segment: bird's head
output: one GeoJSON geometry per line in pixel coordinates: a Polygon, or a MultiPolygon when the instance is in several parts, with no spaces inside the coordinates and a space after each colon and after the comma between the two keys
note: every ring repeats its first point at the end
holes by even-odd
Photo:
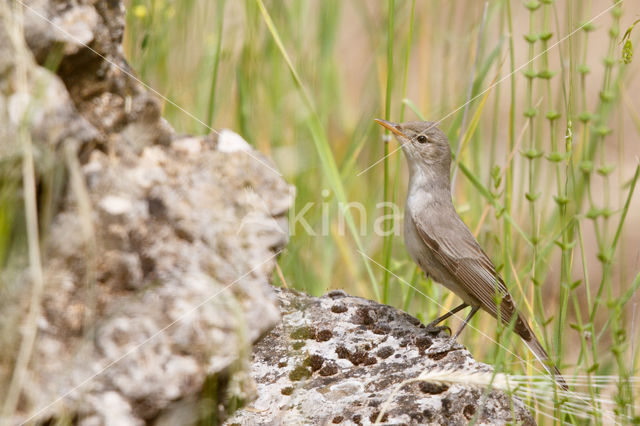
{"type": "Polygon", "coordinates": [[[451,151],[449,142],[446,136],[437,126],[435,122],[415,121],[400,123],[396,123],[380,119],[375,119],[376,122],[389,130],[393,133],[400,143],[403,151],[410,165],[415,166],[426,166],[430,167],[439,166],[445,168],[448,172],[451,160],[451,151]]]}

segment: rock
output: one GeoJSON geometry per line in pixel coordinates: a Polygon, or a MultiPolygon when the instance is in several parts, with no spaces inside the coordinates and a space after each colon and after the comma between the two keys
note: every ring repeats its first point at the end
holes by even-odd
{"type": "Polygon", "coordinates": [[[123,57],[121,44],[124,31],[124,7],[122,1],[101,1],[85,4],[69,1],[32,0],[24,2],[25,40],[36,62],[41,65],[57,55],[62,55],[56,74],[66,87],[68,94],[77,110],[92,126],[95,131],[91,147],[80,147],[89,151],[96,145],[101,148],[120,152],[124,146],[132,147],[138,152],[145,146],[155,143],[167,145],[174,135],[170,126],[162,119],[160,104],[147,90],[123,57]]]}
{"type": "MultiPolygon", "coordinates": [[[[209,403],[208,412],[217,419],[225,413],[227,401],[248,400],[256,389],[246,370],[252,343],[278,323],[280,315],[276,298],[269,283],[275,261],[288,239],[286,213],[295,195],[268,160],[235,133],[226,130],[222,148],[216,136],[178,136],[160,116],[160,104],[135,77],[122,55],[123,7],[121,1],[84,2],[35,0],[24,3],[24,40],[9,2],[0,2],[0,137],[0,157],[14,159],[19,172],[25,137],[30,137],[34,148],[37,180],[44,179],[41,159],[50,156],[52,163],[64,170],[59,200],[51,204],[51,218],[42,246],[44,285],[35,340],[29,363],[8,419],[9,423],[69,421],[84,425],[137,425],[157,419],[171,419],[176,411],[192,417],[203,412],[198,402],[206,383],[214,383],[220,397],[217,404],[209,403]],[[61,62],[55,74],[40,66],[59,53],[61,62]],[[27,135],[19,129],[26,118],[29,125],[27,135]]],[[[3,276],[0,334],[3,352],[0,362],[0,395],[7,396],[19,347],[29,306],[31,283],[27,269],[3,276]]]]}
{"type": "MultiPolygon", "coordinates": [[[[91,216],[93,235],[83,235],[77,225],[83,221],[74,192],[70,192],[66,207],[56,218],[51,229],[46,271],[47,293],[44,300],[43,329],[48,330],[39,343],[53,338],[64,347],[53,358],[38,345],[33,357],[41,393],[33,405],[41,406],[61,392],[61,381],[69,387],[79,384],[78,379],[99,375],[64,403],[89,418],[102,415],[104,401],[124,402],[131,406],[131,422],[153,418],[172,402],[199,392],[205,379],[239,361],[255,339],[277,323],[279,315],[268,281],[277,254],[287,240],[286,230],[273,226],[274,216],[282,215],[282,211],[257,208],[244,193],[254,191],[277,205],[292,199],[288,187],[277,175],[269,179],[261,168],[252,167],[252,158],[242,154],[221,153],[204,143],[196,155],[168,147],[157,146],[145,147],[137,161],[113,159],[95,150],[84,168],[91,205],[95,206],[91,216]],[[94,336],[94,347],[78,353],[85,340],[85,330],[94,336]],[[250,212],[252,216],[251,226],[237,227],[250,212]],[[95,286],[89,289],[85,285],[88,274],[96,278],[95,286]],[[58,288],[61,281],[68,286],[64,289],[58,288]]],[[[248,380],[240,385],[244,399],[254,390],[248,380]]]]}
{"type": "MultiPolygon", "coordinates": [[[[63,142],[76,150],[90,144],[98,138],[98,132],[76,109],[62,81],[54,74],[42,67],[37,66],[23,39],[16,35],[16,28],[11,25],[4,26],[4,21],[0,28],[0,124],[0,141],[0,158],[9,159],[20,154],[22,150],[21,142],[25,139],[19,135],[20,123],[29,122],[30,136],[34,143],[53,149],[59,148],[63,142]]],[[[37,156],[36,162],[42,158],[37,156]]]]}
{"type": "Polygon", "coordinates": [[[251,375],[257,383],[257,399],[227,420],[226,425],[254,424],[373,424],[388,399],[389,403],[382,417],[382,424],[432,424],[465,425],[476,416],[476,424],[536,424],[521,400],[496,390],[489,392],[483,401],[484,390],[476,387],[415,382],[401,387],[395,395],[391,395],[401,382],[415,378],[423,371],[433,369],[476,371],[492,371],[491,367],[475,361],[464,347],[449,340],[445,332],[431,333],[416,319],[391,307],[338,292],[319,298],[292,291],[282,290],[278,292],[282,314],[282,322],[255,345],[251,367],[251,375]]]}

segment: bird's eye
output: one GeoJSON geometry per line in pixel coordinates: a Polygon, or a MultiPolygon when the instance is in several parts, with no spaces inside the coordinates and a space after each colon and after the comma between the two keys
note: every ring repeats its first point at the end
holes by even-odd
{"type": "Polygon", "coordinates": [[[420,143],[424,143],[427,142],[427,137],[424,135],[420,135],[417,137],[417,141],[420,143]]]}

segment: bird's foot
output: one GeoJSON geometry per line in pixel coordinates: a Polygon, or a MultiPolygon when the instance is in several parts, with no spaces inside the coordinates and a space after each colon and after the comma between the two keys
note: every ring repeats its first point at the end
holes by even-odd
{"type": "Polygon", "coordinates": [[[449,327],[445,325],[439,325],[432,323],[425,325],[427,333],[434,335],[438,335],[442,332],[446,332],[450,337],[452,333],[450,327],[449,327]]]}

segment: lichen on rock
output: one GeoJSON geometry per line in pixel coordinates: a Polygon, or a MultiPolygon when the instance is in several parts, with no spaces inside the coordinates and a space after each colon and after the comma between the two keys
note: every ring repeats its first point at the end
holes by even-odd
{"type": "Polygon", "coordinates": [[[257,384],[257,399],[244,409],[238,411],[227,421],[227,425],[254,424],[373,424],[381,413],[382,407],[388,404],[382,416],[382,424],[432,424],[465,425],[474,418],[476,424],[536,424],[521,400],[497,390],[488,391],[472,386],[434,384],[426,382],[415,382],[402,386],[403,381],[417,378],[425,370],[438,369],[491,372],[492,367],[475,361],[464,347],[451,341],[447,333],[429,331],[417,319],[391,307],[336,291],[320,298],[311,297],[294,291],[282,290],[278,292],[282,313],[282,322],[255,346],[250,372],[257,384]]]}

